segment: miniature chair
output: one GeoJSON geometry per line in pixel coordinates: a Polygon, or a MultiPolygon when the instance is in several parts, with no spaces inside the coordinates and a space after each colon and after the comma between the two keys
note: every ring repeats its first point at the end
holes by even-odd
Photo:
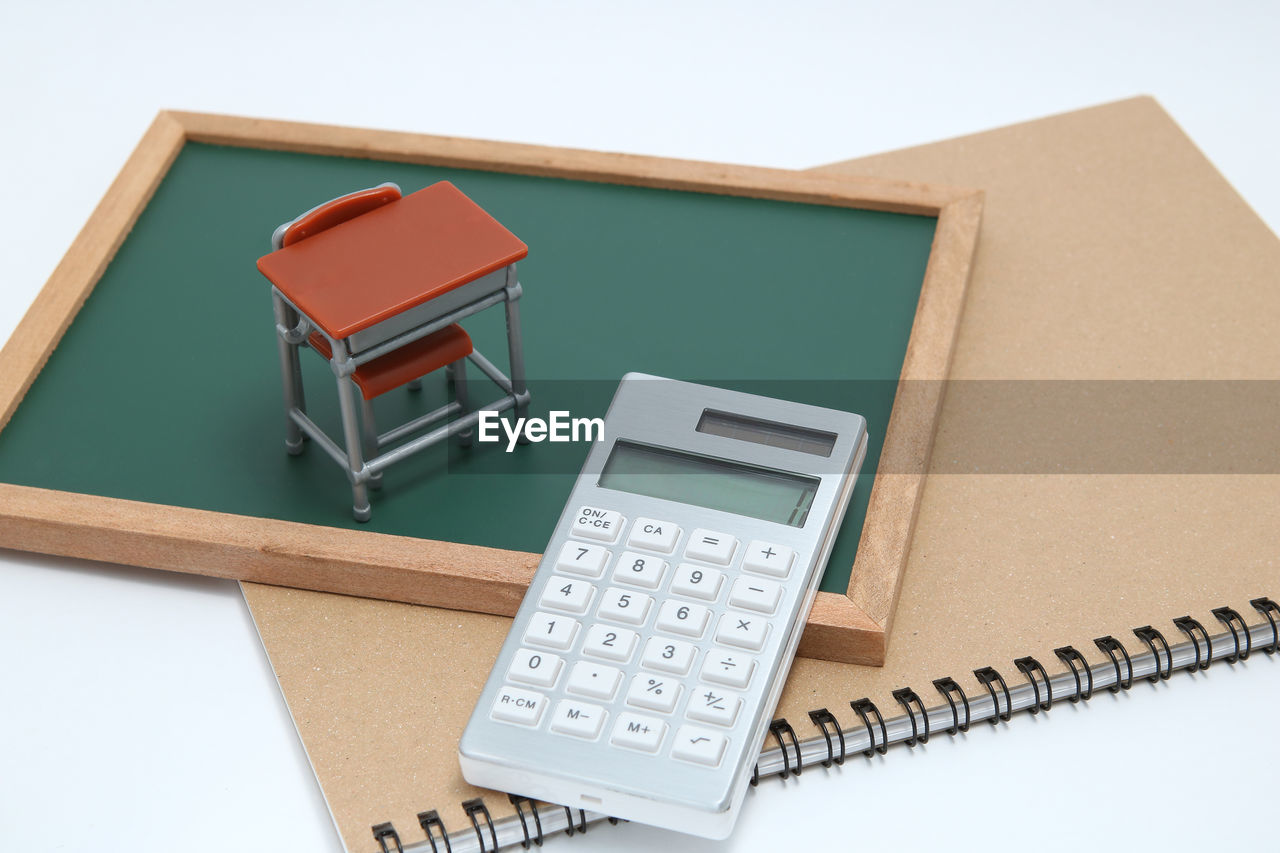
{"type": "MultiPolygon", "coordinates": [[[[473,348],[471,339],[463,328],[456,323],[355,367],[350,377],[361,392],[361,445],[366,460],[375,457],[380,447],[397,439],[423,425],[424,420],[437,420],[455,412],[465,415],[468,410],[465,363],[473,348]],[[372,405],[374,398],[405,385],[413,392],[421,388],[421,378],[441,368],[446,369],[446,380],[453,385],[456,406],[448,406],[379,437],[372,405]]],[[[276,228],[271,237],[272,251],[282,249],[383,206],[402,197],[399,185],[388,182],[345,195],[319,205],[276,228]]],[[[326,335],[313,329],[304,342],[329,362],[333,356],[333,348],[326,335]]],[[[300,367],[293,359],[294,386],[297,390],[297,408],[305,414],[300,367]]],[[[292,435],[285,444],[290,454],[301,454],[303,434],[292,435]]],[[[371,511],[356,504],[353,512],[358,521],[368,520],[371,511]]],[[[381,485],[381,472],[370,477],[369,486],[377,490],[381,485]]],[[[470,431],[458,433],[462,446],[470,445],[470,431]]]]}

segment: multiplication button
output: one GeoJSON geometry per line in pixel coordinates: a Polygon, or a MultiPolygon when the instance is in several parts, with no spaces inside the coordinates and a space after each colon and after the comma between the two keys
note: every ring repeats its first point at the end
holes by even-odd
{"type": "Polygon", "coordinates": [[[685,552],[687,557],[705,562],[726,566],[731,562],[738,543],[737,538],[718,532],[699,528],[692,531],[685,552]]]}
{"type": "Polygon", "coordinates": [[[615,541],[624,523],[624,518],[617,512],[583,505],[574,516],[570,527],[572,535],[584,538],[610,543],[615,541]]]}
{"type": "Polygon", "coordinates": [[[727,612],[721,616],[715,637],[717,643],[726,644],[757,651],[763,648],[768,628],[768,622],[762,617],[750,614],[727,612]]]}

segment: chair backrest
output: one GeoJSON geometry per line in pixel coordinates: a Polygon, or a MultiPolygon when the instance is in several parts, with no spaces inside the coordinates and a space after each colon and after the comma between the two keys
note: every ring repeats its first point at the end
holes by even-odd
{"type": "Polygon", "coordinates": [[[376,186],[343,195],[312,208],[294,219],[280,225],[273,233],[271,242],[273,251],[289,246],[311,236],[401,198],[401,191],[397,183],[387,182],[376,186]]]}

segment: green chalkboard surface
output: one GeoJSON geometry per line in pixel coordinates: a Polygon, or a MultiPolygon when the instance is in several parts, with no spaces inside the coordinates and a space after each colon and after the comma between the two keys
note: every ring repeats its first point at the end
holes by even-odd
{"type": "MultiPolygon", "coordinates": [[[[269,285],[254,269],[275,225],[328,198],[391,179],[408,192],[449,179],[531,247],[520,267],[525,353],[535,416],[566,409],[576,416],[601,416],[622,374],[640,371],[858,412],[868,418],[870,453],[821,589],[843,593],[848,581],[934,235],[934,218],[826,206],[457,169],[188,143],[0,437],[0,481],[65,491],[535,552],[542,550],[586,451],[585,445],[541,443],[506,453],[501,445],[431,449],[391,468],[373,499],[373,519],[362,526],[350,518],[350,491],[343,473],[316,447],[297,457],[287,456],[269,285]]],[[[338,435],[336,393],[326,362],[303,352],[309,413],[332,435],[338,435]]],[[[423,392],[394,391],[377,400],[380,424],[391,425],[443,402],[443,374],[427,378],[423,392]]],[[[506,369],[505,332],[500,308],[465,321],[477,348],[506,369]]],[[[473,369],[473,400],[486,400],[500,393],[473,369]]]]}

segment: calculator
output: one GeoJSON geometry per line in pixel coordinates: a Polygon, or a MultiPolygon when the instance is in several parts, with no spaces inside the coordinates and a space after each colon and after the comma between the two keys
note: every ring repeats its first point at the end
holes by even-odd
{"type": "Polygon", "coordinates": [[[603,437],[592,446],[459,745],[460,766],[468,783],[711,838],[727,838],[733,826],[867,449],[866,421],[860,415],[634,373],[624,376],[604,419],[603,437]]]}

